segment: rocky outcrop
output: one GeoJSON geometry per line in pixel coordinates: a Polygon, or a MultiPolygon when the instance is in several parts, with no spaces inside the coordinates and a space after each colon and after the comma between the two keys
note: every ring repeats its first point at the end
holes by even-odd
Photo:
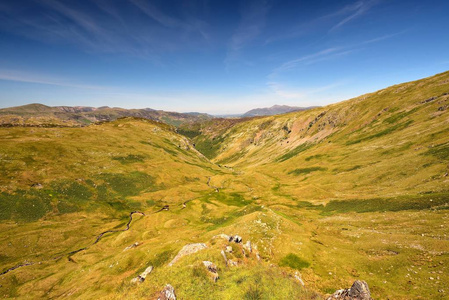
{"type": "Polygon", "coordinates": [[[370,291],[368,285],[365,281],[356,280],[350,289],[344,289],[338,290],[333,294],[326,299],[328,300],[372,300],[370,293],[370,291]]]}
{"type": "Polygon", "coordinates": [[[153,269],[153,266],[148,266],[150,267],[146,268],[144,272],[143,272],[139,275],[131,280],[131,283],[141,283],[145,281],[147,275],[151,273],[153,269]]]}
{"type": "Polygon", "coordinates": [[[240,236],[236,235],[234,236],[230,236],[229,238],[229,242],[235,241],[233,242],[237,243],[241,243],[242,242],[242,238],[240,236]]]}
{"type": "Polygon", "coordinates": [[[209,261],[203,261],[204,266],[206,267],[210,276],[211,276],[213,281],[216,282],[219,278],[219,277],[216,265],[209,261]]]}
{"type": "Polygon", "coordinates": [[[176,300],[176,296],[174,288],[169,284],[168,283],[160,293],[158,298],[156,299],[159,300],[176,300]]]}
{"type": "Polygon", "coordinates": [[[202,243],[197,243],[195,244],[189,244],[184,246],[178,253],[175,257],[168,265],[168,266],[172,266],[174,264],[180,259],[185,256],[188,255],[195,253],[199,251],[207,248],[206,244],[202,243]]]}

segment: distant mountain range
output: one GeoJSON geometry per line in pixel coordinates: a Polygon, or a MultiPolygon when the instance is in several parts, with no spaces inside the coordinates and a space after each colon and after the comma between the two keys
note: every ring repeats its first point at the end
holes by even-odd
{"type": "Polygon", "coordinates": [[[124,117],[137,117],[165,123],[170,125],[177,126],[182,124],[191,123],[208,120],[214,117],[204,113],[191,112],[193,113],[186,113],[168,112],[149,108],[139,109],[128,109],[104,106],[96,108],[92,107],[77,106],[73,107],[67,106],[58,106],[52,107],[37,103],[27,105],[8,108],[0,109],[0,125],[6,126],[29,125],[27,126],[40,125],[75,126],[82,126],[98,122],[112,121],[124,117]]]}
{"type": "Polygon", "coordinates": [[[48,106],[36,103],[26,105],[0,109],[0,126],[84,126],[92,123],[112,121],[125,117],[136,117],[161,122],[178,127],[184,125],[201,122],[213,119],[217,117],[232,118],[240,118],[275,115],[296,111],[304,111],[315,107],[297,107],[282,105],[277,105],[267,108],[257,108],[249,111],[243,114],[217,116],[213,116],[205,113],[193,112],[184,113],[170,112],[148,108],[138,109],[127,109],[116,107],[103,106],[98,108],[85,106],[48,106]]]}
{"type": "Polygon", "coordinates": [[[250,110],[242,115],[242,117],[246,117],[263,116],[275,115],[292,112],[297,111],[302,111],[314,108],[318,107],[317,106],[307,107],[301,107],[282,105],[274,105],[274,106],[267,108],[258,108],[250,110]]]}

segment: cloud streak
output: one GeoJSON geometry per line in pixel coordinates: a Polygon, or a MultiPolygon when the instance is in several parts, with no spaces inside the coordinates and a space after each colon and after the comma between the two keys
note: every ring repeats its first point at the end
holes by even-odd
{"type": "Polygon", "coordinates": [[[369,11],[375,4],[377,4],[378,0],[362,0],[354,3],[350,5],[344,7],[340,10],[333,14],[331,16],[348,15],[345,17],[330,29],[329,32],[331,32],[335,31],[343,26],[347,23],[363,15],[369,11]]]}
{"type": "Polygon", "coordinates": [[[104,90],[108,87],[101,86],[71,83],[67,80],[62,80],[46,74],[38,74],[25,71],[13,70],[0,69],[0,80],[19,82],[40,84],[74,88],[94,90],[104,90]]]}
{"type": "Polygon", "coordinates": [[[207,24],[197,16],[186,16],[178,18],[165,13],[155,5],[148,2],[139,0],[128,0],[128,2],[121,2],[121,7],[115,5],[119,2],[108,2],[101,0],[65,2],[53,0],[28,1],[25,9],[11,2],[0,7],[0,17],[3,17],[0,29],[14,34],[19,35],[42,42],[57,44],[73,45],[87,52],[127,54],[148,59],[158,63],[162,54],[179,51],[205,44],[208,34],[207,24]]]}

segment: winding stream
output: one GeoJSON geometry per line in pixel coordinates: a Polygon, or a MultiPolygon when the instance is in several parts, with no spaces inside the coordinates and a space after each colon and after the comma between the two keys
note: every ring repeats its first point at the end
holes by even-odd
{"type": "MultiPolygon", "coordinates": [[[[143,216],[146,216],[146,214],[142,212],[138,211],[134,211],[129,214],[129,220],[124,229],[110,230],[105,231],[99,234],[96,239],[93,243],[87,246],[70,252],[66,254],[68,256],[69,260],[71,260],[71,256],[79,252],[87,250],[87,249],[96,244],[102,239],[105,234],[118,232],[122,232],[126,231],[130,229],[130,225],[133,219],[133,215],[135,214],[139,214],[143,216]]],[[[62,255],[55,257],[37,262],[25,262],[25,263],[14,266],[0,273],[0,276],[4,275],[7,273],[22,267],[29,266],[37,264],[40,264],[47,261],[53,260],[57,260],[61,258],[66,255],[62,255]]],[[[168,210],[168,205],[157,211],[153,213],[156,213],[164,210],[168,210]]]]}

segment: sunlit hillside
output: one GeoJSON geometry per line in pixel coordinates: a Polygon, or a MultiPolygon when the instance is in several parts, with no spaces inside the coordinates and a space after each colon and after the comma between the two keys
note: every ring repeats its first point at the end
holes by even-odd
{"type": "Polygon", "coordinates": [[[173,287],[179,299],[323,299],[341,288],[349,288],[355,280],[367,281],[373,299],[444,299],[448,296],[449,268],[448,215],[449,201],[449,71],[432,77],[395,86],[333,105],[276,116],[245,119],[215,119],[176,128],[157,122],[135,118],[128,118],[82,127],[0,127],[0,241],[0,295],[5,298],[157,299],[167,283],[173,287]]]}

